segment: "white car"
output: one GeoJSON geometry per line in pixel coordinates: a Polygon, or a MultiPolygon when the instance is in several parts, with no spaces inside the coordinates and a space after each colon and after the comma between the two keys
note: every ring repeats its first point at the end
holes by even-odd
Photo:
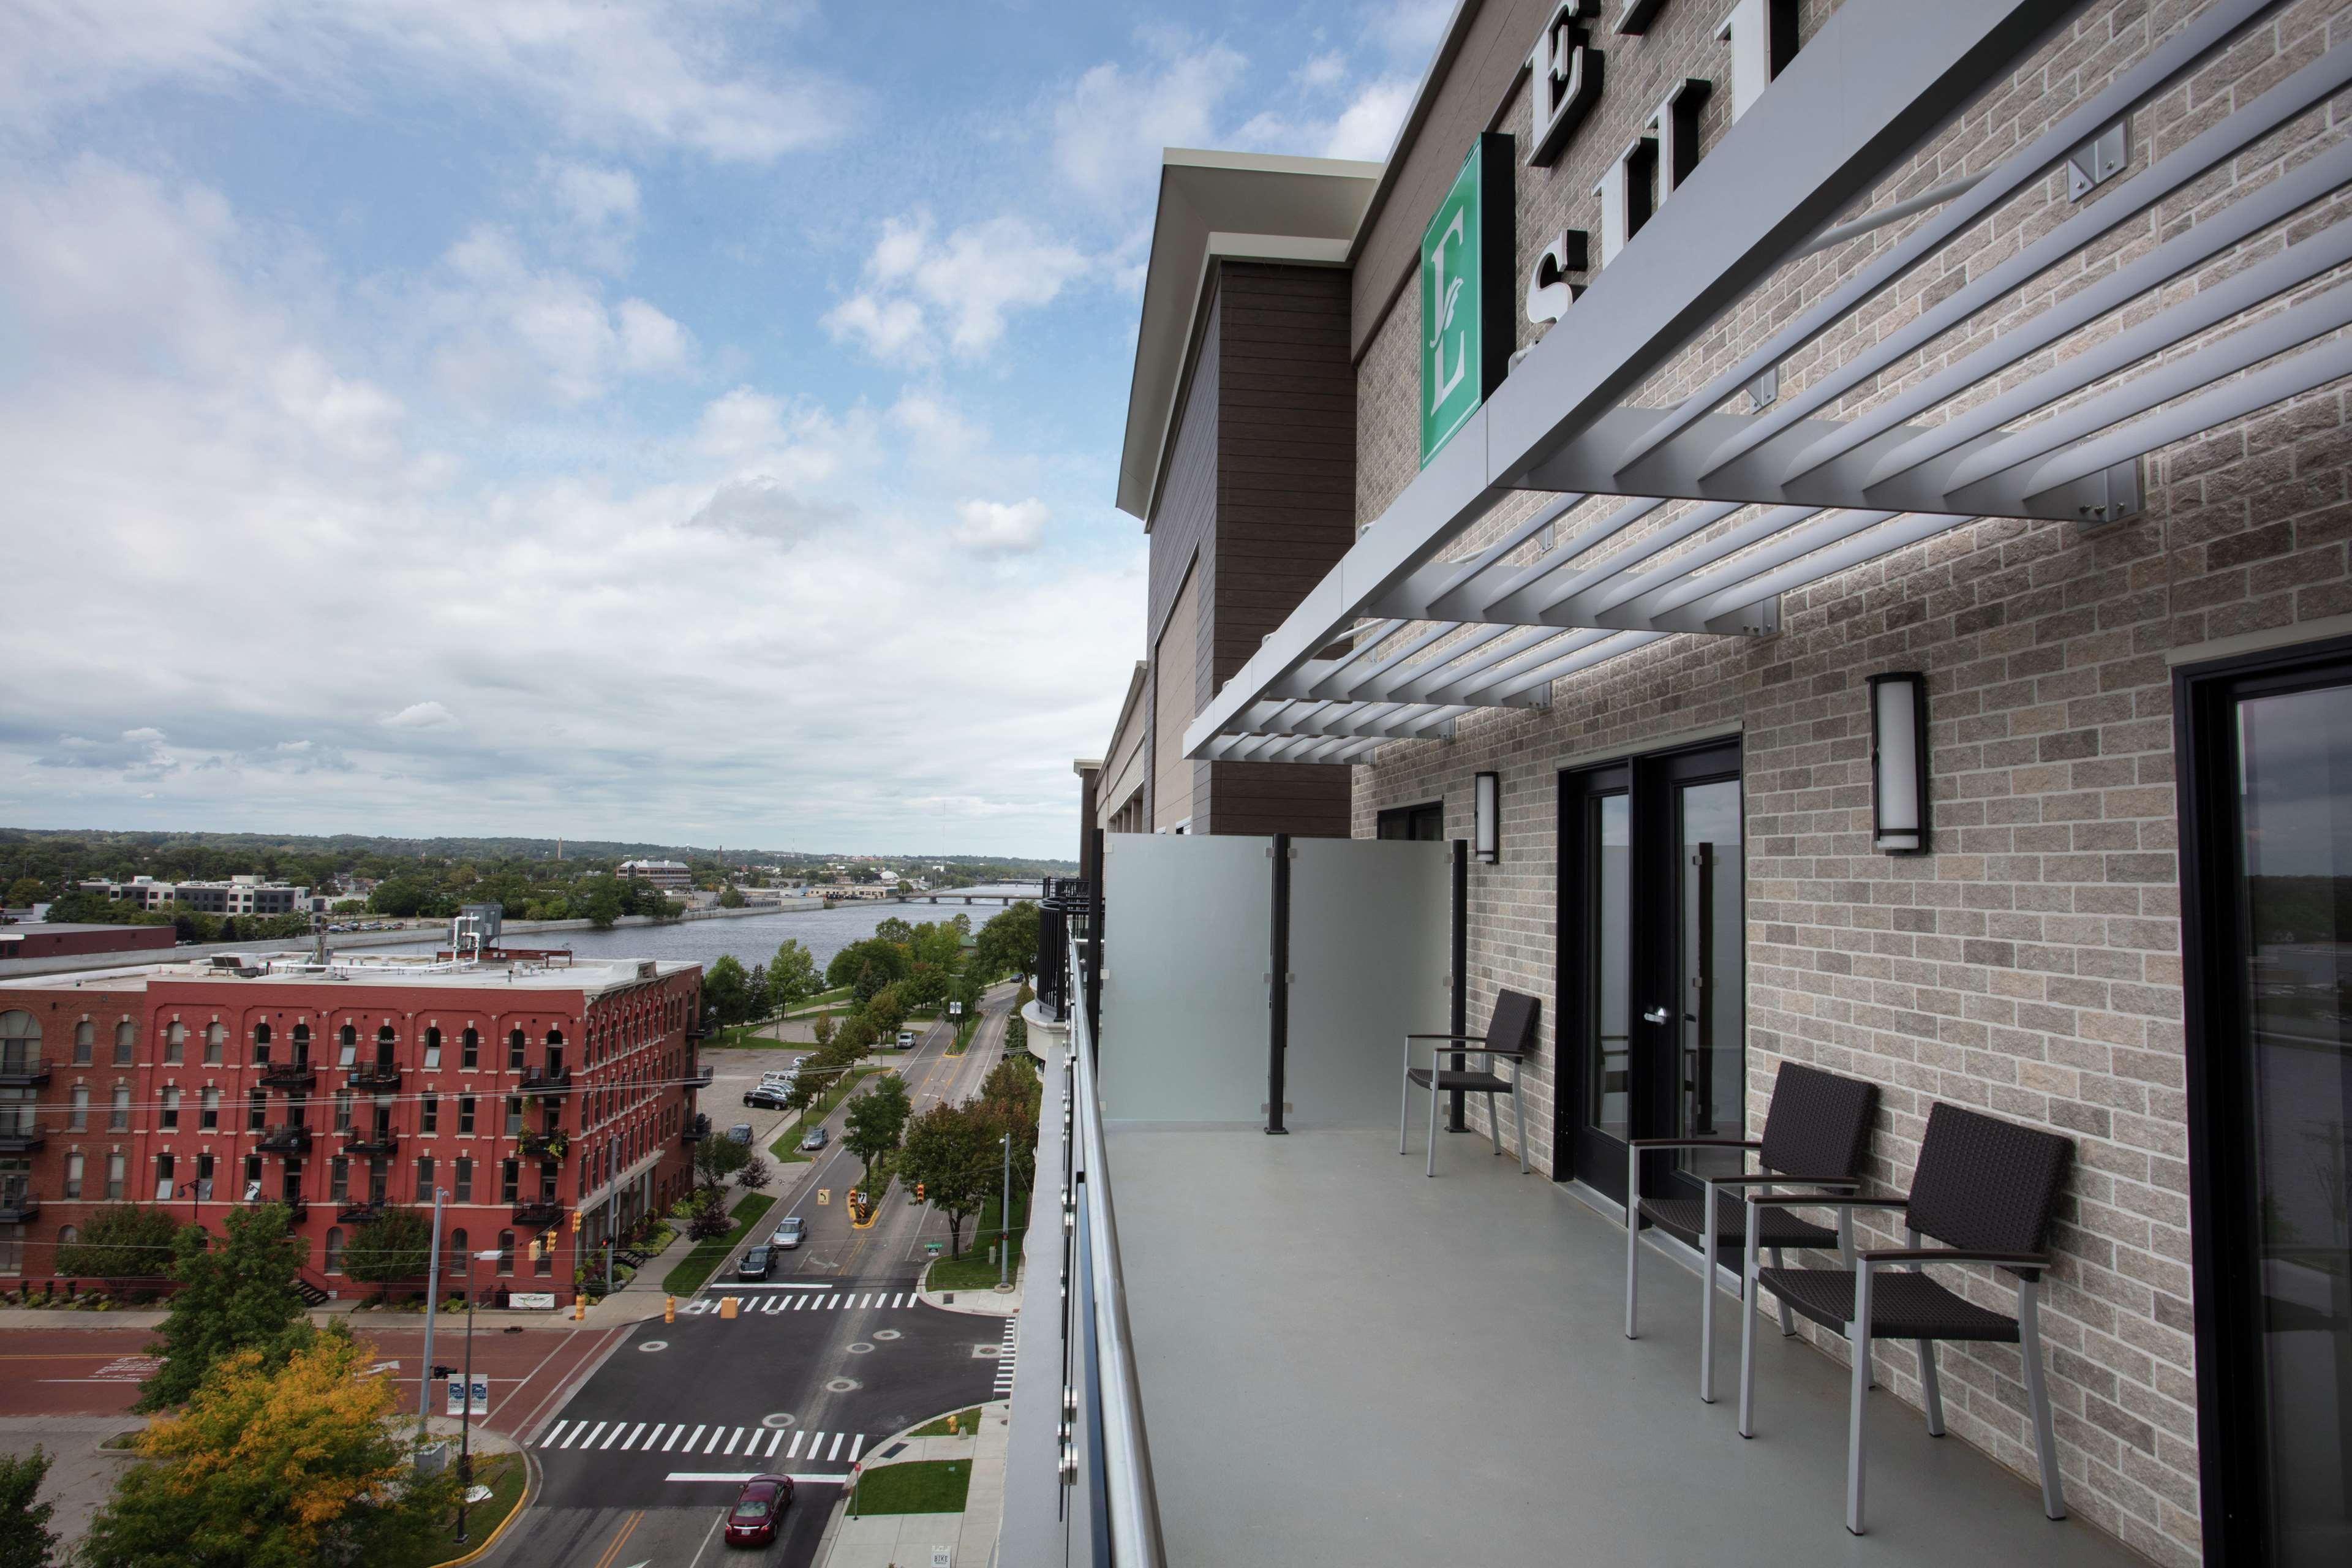
{"type": "Polygon", "coordinates": [[[797,1249],[804,1237],[806,1228],[805,1222],[802,1217],[795,1215],[785,1218],[781,1222],[772,1236],[770,1245],[773,1248],[782,1250],[797,1249]]]}

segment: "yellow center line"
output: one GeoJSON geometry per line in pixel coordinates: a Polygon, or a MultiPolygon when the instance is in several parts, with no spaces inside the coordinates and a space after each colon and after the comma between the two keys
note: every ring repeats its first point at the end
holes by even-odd
{"type": "Polygon", "coordinates": [[[638,1510],[630,1513],[622,1524],[614,1539],[594,1564],[593,1568],[609,1568],[644,1516],[644,1510],[638,1510]]]}

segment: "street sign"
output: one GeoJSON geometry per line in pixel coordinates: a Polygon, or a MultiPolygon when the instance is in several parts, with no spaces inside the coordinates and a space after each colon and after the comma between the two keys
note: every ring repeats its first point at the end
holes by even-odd
{"type": "MultiPolygon", "coordinates": [[[[466,1380],[463,1376],[449,1376],[446,1381],[446,1415],[455,1416],[467,1414],[467,1408],[466,1380]]],[[[489,1414],[489,1381],[487,1374],[476,1374],[472,1380],[471,1415],[478,1416],[489,1414]]]]}
{"type": "Polygon", "coordinates": [[[1515,273],[1511,138],[1489,132],[1480,135],[1423,232],[1420,263],[1422,387],[1420,462],[1426,465],[1502,383],[1516,330],[1512,285],[1515,273]]]}
{"type": "Polygon", "coordinates": [[[817,1189],[817,1200],[820,1205],[828,1205],[830,1202],[830,1189],[817,1189]]]}

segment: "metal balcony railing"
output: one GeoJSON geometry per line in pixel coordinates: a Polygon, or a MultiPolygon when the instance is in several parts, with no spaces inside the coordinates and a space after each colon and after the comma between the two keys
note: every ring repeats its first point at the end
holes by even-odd
{"type": "Polygon", "coordinates": [[[346,1225],[358,1225],[371,1223],[382,1217],[386,1206],[383,1202],[372,1200],[346,1200],[341,1201],[336,1214],[337,1223],[346,1225]]]}
{"type": "MultiPolygon", "coordinates": [[[[1061,1474],[1069,1497],[1069,1562],[1101,1568],[1160,1568],[1166,1561],[1126,1303],[1095,1068],[1091,1010],[1081,994],[1070,998],[1069,1073],[1061,1186],[1065,1238],[1061,1328],[1067,1379],[1062,1395],[1061,1474]]],[[[1075,936],[1062,952],[1064,973],[1076,977],[1081,993],[1088,969],[1075,936]]]]}
{"type": "Polygon", "coordinates": [[[698,1064],[688,1068],[682,1082],[685,1088],[699,1089],[710,1088],[715,1077],[715,1068],[708,1064],[698,1064]]]}
{"type": "Polygon", "coordinates": [[[680,1136],[681,1142],[688,1143],[699,1142],[709,1135],[710,1124],[709,1117],[705,1114],[698,1113],[682,1126],[680,1136]]]}
{"type": "Polygon", "coordinates": [[[255,1145],[259,1152],[287,1155],[305,1155],[311,1147],[312,1133],[309,1128],[284,1124],[269,1126],[255,1145]]]}
{"type": "Polygon", "coordinates": [[[0,1086],[16,1087],[37,1087],[47,1083],[51,1076],[48,1067],[37,1058],[12,1056],[0,1058],[0,1086]]]}
{"type": "Polygon", "coordinates": [[[28,1222],[37,1216],[40,1205],[39,1198],[28,1191],[0,1193],[0,1224],[19,1224],[28,1222]]]}
{"type": "Polygon", "coordinates": [[[344,1131],[350,1141],[345,1146],[345,1152],[356,1155],[388,1155],[397,1152],[399,1133],[392,1128],[373,1129],[355,1124],[344,1131]]]}
{"type": "Polygon", "coordinates": [[[368,1092],[397,1092],[402,1083],[402,1069],[394,1064],[369,1064],[352,1068],[347,1080],[349,1087],[355,1090],[368,1092]]]}
{"type": "Polygon", "coordinates": [[[273,1064],[264,1068],[259,1077],[260,1086],[266,1089],[284,1091],[310,1089],[314,1085],[316,1078],[315,1068],[309,1062],[273,1064]]]}
{"type": "Polygon", "coordinates": [[[46,1139],[29,1116],[20,1116],[0,1122],[0,1152],[28,1152],[37,1151],[44,1146],[46,1139]]]}
{"type": "Polygon", "coordinates": [[[555,1201],[543,1199],[515,1204],[512,1213],[514,1221],[519,1225],[538,1228],[544,1228],[560,1223],[563,1215],[562,1205],[555,1201]]]}

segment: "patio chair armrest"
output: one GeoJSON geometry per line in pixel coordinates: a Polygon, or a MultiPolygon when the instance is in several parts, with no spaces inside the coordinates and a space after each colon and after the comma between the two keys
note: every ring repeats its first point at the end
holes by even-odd
{"type": "Polygon", "coordinates": [[[1641,1150],[1675,1148],[1724,1148],[1754,1151],[1761,1148],[1760,1142],[1725,1138],[1646,1138],[1628,1140],[1629,1147],[1641,1150]]]}
{"type": "Polygon", "coordinates": [[[1718,1186],[1749,1186],[1801,1184],[1824,1187],[1853,1187],[1859,1184],[1857,1178],[1831,1177],[1778,1174],[1767,1173],[1728,1176],[1699,1176],[1695,1179],[1718,1186]]]}
{"type": "Polygon", "coordinates": [[[2014,1269],[2044,1269],[2053,1266],[2053,1258],[2047,1254],[2002,1252],[1952,1248],[1906,1247],[1864,1249],[1857,1254],[1863,1267],[1906,1262],[1968,1263],[2000,1267],[2014,1269]]]}
{"type": "Polygon", "coordinates": [[[1749,1193],[1744,1200],[1752,1206],[1867,1208],[1897,1211],[1906,1210],[1910,1200],[1906,1197],[1891,1199],[1871,1198],[1827,1193],[1812,1193],[1799,1194],[1767,1194],[1749,1193]]]}
{"type": "Polygon", "coordinates": [[[1459,1041],[1484,1040],[1484,1035],[1439,1032],[1428,1033],[1410,1033],[1404,1037],[1409,1040],[1438,1040],[1459,1041]]]}

